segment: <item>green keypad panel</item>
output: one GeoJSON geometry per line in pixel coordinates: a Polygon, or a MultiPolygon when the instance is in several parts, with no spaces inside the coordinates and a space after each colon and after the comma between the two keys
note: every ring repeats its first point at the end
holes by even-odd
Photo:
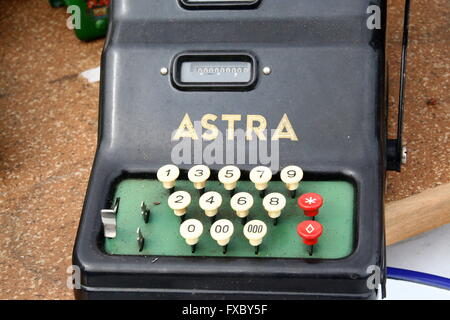
{"type": "Polygon", "coordinates": [[[267,223],[268,231],[259,249],[258,254],[255,254],[255,249],[244,236],[242,221],[230,207],[230,192],[225,190],[219,181],[207,181],[206,190],[219,192],[224,200],[215,219],[228,219],[233,222],[235,231],[224,255],[222,248],[210,236],[211,219],[207,217],[198,204],[200,194],[189,180],[177,180],[175,191],[188,191],[193,199],[188,208],[185,219],[198,219],[203,223],[204,230],[193,254],[191,248],[179,234],[180,220],[168,206],[169,193],[158,180],[144,179],[129,179],[118,183],[115,192],[115,198],[121,198],[117,216],[117,233],[114,239],[105,239],[105,249],[108,254],[115,255],[183,256],[213,257],[294,258],[339,259],[349,256],[353,251],[355,240],[355,189],[351,183],[344,181],[302,181],[297,192],[296,198],[292,199],[284,183],[277,181],[270,181],[266,194],[274,192],[282,193],[287,198],[287,204],[275,226],[262,204],[262,198],[251,181],[238,181],[236,192],[248,192],[254,196],[254,204],[249,214],[248,221],[256,219],[267,223]],[[296,232],[298,223],[309,219],[297,205],[297,200],[300,195],[311,192],[318,193],[324,198],[324,204],[316,218],[323,226],[323,233],[314,247],[313,256],[309,255],[308,248],[296,232]],[[141,214],[141,204],[143,200],[150,211],[150,217],[147,225],[141,214]],[[137,231],[139,227],[145,240],[143,250],[139,251],[137,240],[137,231]]]}

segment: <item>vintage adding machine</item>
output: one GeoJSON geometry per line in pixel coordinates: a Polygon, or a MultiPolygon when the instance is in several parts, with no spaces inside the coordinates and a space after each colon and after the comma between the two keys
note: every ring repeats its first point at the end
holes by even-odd
{"type": "MultiPolygon", "coordinates": [[[[405,156],[401,141],[402,98],[400,104],[398,138],[387,139],[386,2],[381,0],[116,0],[112,2],[111,21],[102,60],[99,141],[72,259],[82,274],[76,294],[77,298],[218,299],[376,298],[378,288],[385,288],[385,242],[383,213],[386,170],[399,170],[405,156]]],[[[406,57],[406,31],[404,51],[406,57]]]]}

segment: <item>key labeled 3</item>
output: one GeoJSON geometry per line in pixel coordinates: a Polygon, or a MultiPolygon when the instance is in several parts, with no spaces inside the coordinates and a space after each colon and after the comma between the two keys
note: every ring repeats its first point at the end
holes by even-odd
{"type": "Polygon", "coordinates": [[[206,181],[209,179],[210,175],[210,170],[207,166],[203,165],[199,165],[192,167],[188,172],[188,179],[193,183],[195,188],[198,190],[204,189],[206,185],[206,181]]]}

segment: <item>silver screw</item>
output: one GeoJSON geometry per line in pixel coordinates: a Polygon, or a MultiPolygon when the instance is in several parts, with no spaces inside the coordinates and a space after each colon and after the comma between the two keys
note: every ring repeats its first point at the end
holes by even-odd
{"type": "Polygon", "coordinates": [[[266,75],[270,75],[272,72],[271,68],[269,67],[264,67],[263,69],[263,73],[266,75]]]}
{"type": "Polygon", "coordinates": [[[168,68],[164,67],[160,70],[161,75],[167,75],[169,71],[168,68]]]}
{"type": "Polygon", "coordinates": [[[408,151],[406,146],[403,146],[402,149],[402,164],[406,164],[407,162],[408,151]]]}

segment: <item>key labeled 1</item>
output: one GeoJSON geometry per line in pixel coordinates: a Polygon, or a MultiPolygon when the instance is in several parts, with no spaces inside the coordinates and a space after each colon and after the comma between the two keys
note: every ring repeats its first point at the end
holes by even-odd
{"type": "Polygon", "coordinates": [[[165,189],[170,190],[170,193],[173,193],[176,182],[180,174],[180,171],[178,167],[174,165],[169,164],[162,167],[157,171],[157,178],[162,184],[165,189]]]}

